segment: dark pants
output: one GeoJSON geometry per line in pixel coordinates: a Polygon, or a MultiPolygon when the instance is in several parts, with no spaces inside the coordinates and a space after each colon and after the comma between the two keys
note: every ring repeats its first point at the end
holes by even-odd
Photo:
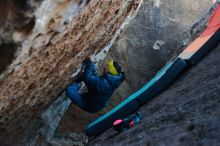
{"type": "Polygon", "coordinates": [[[72,84],[68,87],[66,91],[66,95],[70,98],[72,102],[76,104],[78,106],[85,111],[92,113],[94,113],[100,110],[100,109],[93,104],[87,99],[89,98],[88,95],[90,94],[86,93],[80,94],[79,91],[80,85],[78,83],[74,83],[72,84]]]}

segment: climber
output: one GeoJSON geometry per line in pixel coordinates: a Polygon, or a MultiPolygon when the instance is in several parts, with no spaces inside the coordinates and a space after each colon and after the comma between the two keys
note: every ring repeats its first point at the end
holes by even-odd
{"type": "Polygon", "coordinates": [[[113,61],[109,61],[107,67],[107,69],[105,68],[102,76],[98,76],[95,65],[90,59],[88,59],[84,61],[85,66],[84,70],[78,79],[67,88],[66,93],[66,94],[72,101],[74,103],[78,106],[85,111],[92,113],[98,112],[99,111],[104,108],[106,104],[107,104],[115,89],[118,88],[124,79],[124,74],[125,73],[121,72],[121,68],[119,64],[117,62],[113,61]],[[80,86],[80,82],[82,82],[83,81],[87,87],[88,92],[84,93],[79,93],[80,86]]]}

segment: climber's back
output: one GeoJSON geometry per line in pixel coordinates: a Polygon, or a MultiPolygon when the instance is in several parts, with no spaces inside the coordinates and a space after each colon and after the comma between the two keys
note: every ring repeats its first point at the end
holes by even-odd
{"type": "Polygon", "coordinates": [[[87,86],[88,92],[82,94],[78,93],[79,85],[75,83],[75,84],[70,85],[67,89],[67,96],[75,103],[84,110],[88,112],[96,112],[104,108],[106,104],[107,104],[115,89],[118,88],[124,79],[124,73],[121,73],[121,68],[117,62],[113,61],[108,62],[107,71],[104,71],[103,75],[102,76],[98,76],[95,66],[93,62],[89,60],[85,61],[85,66],[84,71],[81,78],[81,81],[84,81],[86,86],[87,86]]]}

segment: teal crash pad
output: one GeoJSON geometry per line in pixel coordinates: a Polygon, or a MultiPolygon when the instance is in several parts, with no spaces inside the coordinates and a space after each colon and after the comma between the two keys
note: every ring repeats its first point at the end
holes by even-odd
{"type": "Polygon", "coordinates": [[[99,134],[112,127],[112,123],[116,120],[118,119],[122,119],[134,113],[135,112],[145,103],[161,92],[172,83],[172,81],[176,79],[176,78],[187,66],[186,62],[180,58],[178,58],[174,60],[175,61],[169,63],[157,73],[155,77],[149,82],[139,90],[127,98],[122,102],[110,111],[100,117],[91,123],[85,128],[85,132],[87,136],[96,136],[99,134]]]}

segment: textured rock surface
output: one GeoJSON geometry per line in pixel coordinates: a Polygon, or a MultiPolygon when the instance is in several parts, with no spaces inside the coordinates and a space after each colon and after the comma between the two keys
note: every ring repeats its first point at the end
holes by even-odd
{"type": "Polygon", "coordinates": [[[20,44],[18,43],[13,39],[13,35],[18,33],[24,37],[28,35],[31,31],[34,26],[35,22],[34,15],[34,11],[39,5],[41,1],[42,0],[34,0],[30,1],[22,0],[16,1],[18,0],[0,0],[0,12],[1,16],[0,21],[0,45],[1,49],[0,58],[0,73],[5,69],[7,65],[9,65],[14,57],[16,56],[16,52],[17,48],[20,44]]]}
{"type": "MultiPolygon", "coordinates": [[[[190,29],[209,9],[211,5],[210,1],[204,0],[186,0],[182,1],[176,0],[144,0],[136,17],[130,22],[128,27],[124,33],[113,46],[101,66],[101,67],[105,65],[108,60],[112,59],[119,61],[124,67],[127,76],[126,80],[118,89],[113,96],[112,100],[109,104],[100,114],[104,113],[113,107],[145,84],[171,57],[183,43],[187,43],[191,35],[190,29]]],[[[83,112],[73,105],[68,111],[60,126],[61,131],[77,130],[78,131],[83,128],[83,125],[98,115],[89,115],[83,112]],[[74,115],[75,111],[79,111],[81,115],[74,115]],[[80,119],[80,123],[72,123],[72,121],[79,121],[76,119],[80,119]]]]}
{"type": "Polygon", "coordinates": [[[63,115],[67,110],[68,109],[71,102],[66,96],[64,91],[64,93],[59,96],[45,111],[41,113],[41,114],[38,118],[40,119],[37,124],[42,123],[42,127],[36,127],[40,129],[36,129],[36,134],[32,134],[32,137],[28,136],[32,139],[27,140],[25,144],[25,145],[30,144],[38,146],[48,145],[59,146],[65,146],[80,145],[78,146],[85,145],[88,141],[88,140],[84,133],[78,133],[75,131],[71,133],[72,132],[59,133],[61,132],[56,131],[59,122],[63,116],[63,115]]]}
{"type": "MultiPolygon", "coordinates": [[[[114,99],[107,108],[100,113],[93,115],[88,114],[74,106],[70,108],[63,120],[59,130],[67,132],[61,133],[56,130],[58,124],[64,113],[68,108],[71,102],[63,94],[56,98],[72,80],[83,59],[90,55],[99,52],[102,48],[108,49],[120,33],[121,26],[127,18],[131,16],[138,7],[140,0],[108,0],[104,1],[94,0],[33,0],[29,1],[23,0],[19,1],[13,0],[0,0],[0,12],[2,16],[0,20],[0,43],[2,48],[8,52],[0,51],[0,72],[3,71],[0,76],[0,146],[23,145],[59,146],[64,145],[84,145],[87,139],[83,133],[75,133],[81,130],[87,122],[104,113],[141,86],[154,75],[154,74],[173,54],[178,46],[189,41],[190,34],[186,33],[190,27],[210,6],[210,2],[203,0],[197,1],[145,0],[138,14],[122,37],[117,41],[106,60],[113,58],[120,61],[125,67],[128,77],[126,81],[115,94],[114,99]],[[13,62],[8,66],[13,57],[13,62]],[[184,43],[179,41],[185,39],[184,43]]],[[[170,89],[178,92],[168,91],[153,101],[151,106],[143,107],[145,118],[141,125],[147,128],[137,127],[118,137],[111,139],[111,130],[92,143],[107,145],[115,144],[124,145],[132,144],[137,145],[143,144],[148,145],[168,145],[169,141],[167,132],[171,133],[171,138],[175,140],[173,144],[193,144],[215,145],[218,139],[216,133],[219,129],[216,123],[218,115],[212,111],[217,107],[213,101],[219,102],[215,96],[208,92],[209,98],[202,97],[202,93],[198,95],[194,92],[188,92],[186,96],[184,91],[191,88],[190,84],[185,88],[180,82],[187,83],[184,78],[189,79],[187,72],[174,87],[170,89]],[[207,110],[212,117],[212,122],[207,116],[207,110]],[[202,136],[204,130],[212,133],[202,136]],[[177,134],[171,130],[175,129],[179,130],[177,134]],[[185,128],[192,132],[187,132],[183,133],[185,128]],[[180,101],[177,105],[176,94],[180,101]],[[170,127],[166,131],[164,126],[170,127]],[[196,115],[200,120],[195,120],[196,115]],[[191,99],[191,95],[196,98],[191,99]],[[208,104],[203,104],[206,100],[208,104]]],[[[218,87],[213,84],[214,77],[218,81],[217,63],[205,77],[204,82],[210,78],[210,91],[219,96],[218,87]]],[[[203,66],[213,64],[218,58],[213,58],[212,62],[204,62],[196,69],[192,70],[194,82],[200,84],[196,79],[204,77],[195,75],[198,71],[202,73],[203,66]]],[[[194,25],[193,33],[197,32],[199,25],[194,25]]],[[[195,86],[197,90],[203,90],[205,82],[203,87],[195,86]]],[[[216,51],[214,55],[220,52],[216,51]]]]}
{"type": "Polygon", "coordinates": [[[13,41],[13,33],[17,32],[17,31],[25,33],[29,33],[33,27],[34,25],[34,21],[31,21],[34,16],[34,12],[35,10],[39,5],[42,0],[34,0],[30,1],[22,0],[19,1],[15,0],[0,0],[0,11],[1,15],[0,22],[0,44],[3,43],[9,43],[13,41]]]}
{"type": "Polygon", "coordinates": [[[16,41],[21,41],[21,47],[17,50],[20,50],[17,56],[11,65],[0,75],[0,86],[1,90],[0,97],[0,143],[5,146],[10,145],[28,145],[28,143],[37,134],[39,130],[44,124],[38,117],[55,99],[72,80],[72,74],[76,72],[83,60],[95,52],[98,52],[105,47],[109,43],[128,16],[132,15],[139,5],[140,0],[133,0],[129,1],[125,0],[103,1],[95,0],[91,2],[86,0],[78,1],[61,0],[57,1],[45,0],[35,13],[36,19],[36,24],[35,24],[31,34],[23,38],[23,35],[19,33],[14,34],[13,37],[16,41]]]}

